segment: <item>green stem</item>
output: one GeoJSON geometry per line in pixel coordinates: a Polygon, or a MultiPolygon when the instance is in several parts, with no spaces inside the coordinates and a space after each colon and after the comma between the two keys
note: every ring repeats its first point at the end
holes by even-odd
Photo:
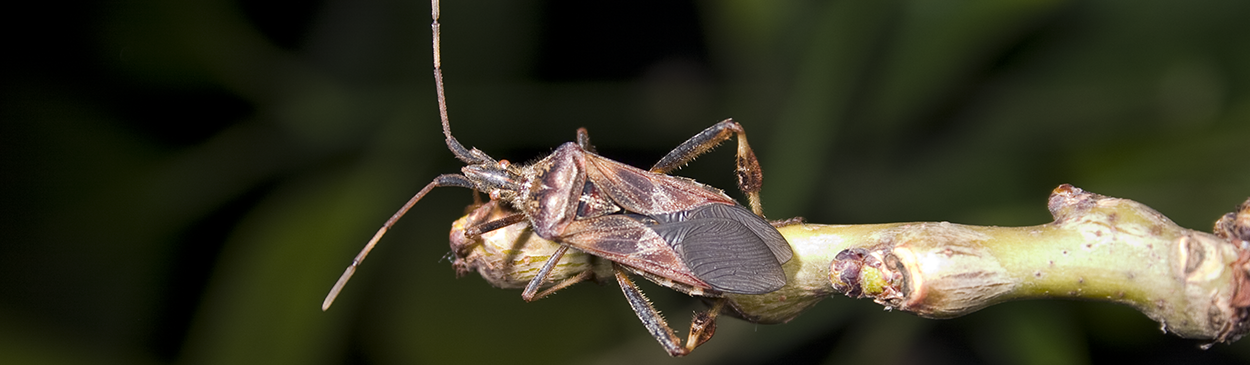
{"type": "MultiPolygon", "coordinates": [[[[1221,342],[1233,342],[1247,331],[1250,296],[1250,200],[1216,223],[1216,235],[1182,228],[1154,210],[1134,201],[1098,195],[1064,184],[1053,191],[1048,206],[1055,220],[1051,223],[1027,227],[971,226],[940,222],[845,225],[794,224],[778,228],[792,246],[794,258],[783,265],[789,280],[784,288],[764,295],[728,295],[728,313],[755,323],[780,323],[789,321],[833,293],[871,299],[891,309],[905,310],[927,318],[952,318],[1009,300],[1063,298],[1115,302],[1133,306],[1177,336],[1221,342]]],[[[547,258],[556,245],[532,235],[517,235],[527,227],[522,223],[483,235],[481,248],[459,249],[477,261],[457,260],[457,268],[476,270],[498,287],[511,287],[532,277],[532,262],[547,258]],[[509,264],[497,257],[502,253],[514,264],[509,264]],[[517,237],[529,237],[517,243],[517,237]]],[[[556,283],[598,266],[582,255],[565,258],[570,264],[558,266],[548,281],[556,283]]],[[[455,227],[465,227],[463,219],[455,227]]]]}

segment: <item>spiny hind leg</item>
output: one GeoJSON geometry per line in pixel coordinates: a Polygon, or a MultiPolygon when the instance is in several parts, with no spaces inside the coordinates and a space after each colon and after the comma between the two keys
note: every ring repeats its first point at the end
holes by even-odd
{"type": "Polygon", "coordinates": [[[628,278],[628,274],[619,264],[613,264],[614,274],[626,297],[628,302],[648,331],[671,356],[678,357],[686,355],[708,340],[714,335],[716,326],[715,319],[725,304],[725,299],[717,298],[712,308],[707,311],[696,313],[692,319],[690,332],[684,346],[666,321],[632,280],[628,278]]]}
{"type": "Polygon", "coordinates": [[[748,143],[744,129],[731,119],[726,119],[702,131],[681,144],[671,151],[652,167],[650,171],[658,173],[667,173],[677,169],[735,135],[737,136],[738,147],[736,155],[737,166],[735,171],[738,181],[738,188],[747,195],[751,209],[755,214],[763,216],[759,192],[762,186],[762,171],[755,155],[748,143]]]}

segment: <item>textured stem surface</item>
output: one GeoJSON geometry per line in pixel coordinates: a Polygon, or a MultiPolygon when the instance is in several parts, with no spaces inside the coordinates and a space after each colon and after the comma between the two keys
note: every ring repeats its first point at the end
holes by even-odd
{"type": "MultiPolygon", "coordinates": [[[[727,313],[755,323],[787,322],[833,293],[872,299],[890,309],[905,310],[927,318],[949,318],[964,315],[993,304],[1019,299],[1069,298],[1122,303],[1134,307],[1177,336],[1221,342],[1233,342],[1247,331],[1247,309],[1250,305],[1250,200],[1216,222],[1214,234],[1182,228],[1150,208],[1134,201],[1093,194],[1066,184],[1055,189],[1047,205],[1055,221],[1030,227],[971,226],[940,222],[845,225],[794,224],[779,228],[793,248],[794,258],[783,266],[789,280],[784,288],[764,295],[728,295],[727,313]]],[[[539,257],[557,245],[533,235],[518,235],[526,226],[520,223],[482,237],[485,247],[512,246],[515,250],[503,249],[510,260],[524,259],[531,250],[539,257]],[[525,238],[522,242],[501,240],[525,238]]],[[[489,265],[459,260],[458,269],[476,269],[498,287],[515,287],[517,272],[497,271],[509,267],[496,260],[489,265]]],[[[571,277],[594,267],[587,256],[575,256],[580,263],[558,267],[554,278],[571,277]]],[[[484,259],[493,255],[462,245],[459,250],[484,259]]],[[[454,226],[463,229],[464,221],[454,226]]]]}

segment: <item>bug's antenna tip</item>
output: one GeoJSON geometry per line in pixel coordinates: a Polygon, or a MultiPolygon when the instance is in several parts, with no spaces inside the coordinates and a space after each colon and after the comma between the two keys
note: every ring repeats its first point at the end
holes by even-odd
{"type": "Polygon", "coordinates": [[[324,312],[330,307],[349,279],[351,278],[355,271],[356,265],[352,265],[348,267],[340,278],[335,284],[324,300],[321,307],[324,312]]]}

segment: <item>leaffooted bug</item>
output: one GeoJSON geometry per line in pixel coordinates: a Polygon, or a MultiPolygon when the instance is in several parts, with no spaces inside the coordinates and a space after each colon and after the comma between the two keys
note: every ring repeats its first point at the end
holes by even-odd
{"type": "MultiPolygon", "coordinates": [[[[465,164],[460,174],[441,174],[422,189],[385,222],[348,267],[322,303],[327,310],[365,257],[396,221],[435,187],[456,186],[489,193],[491,201],[478,210],[507,212],[498,218],[476,221],[462,231],[467,243],[487,232],[525,222],[538,237],[560,243],[521,294],[528,302],[594,276],[594,270],[583,270],[552,285],[548,277],[570,248],[611,262],[611,272],[645,327],[672,356],[683,356],[710,338],[715,329],[714,319],[724,304],[722,293],[764,294],[785,286],[787,279],[781,264],[790,260],[792,253],[786,239],[763,217],[759,196],[763,176],[741,126],[729,119],[715,124],[675,148],[647,171],[598,156],[592,147],[585,129],[578,129],[576,142],[564,143],[550,155],[525,167],[494,159],[478,149],[467,149],[451,135],[441,70],[438,0],[432,0],[434,73],[444,136],[449,150],[465,164]],[[720,190],[689,179],[666,174],[732,137],[737,136],[737,173],[739,188],[749,197],[750,211],[720,190]],[[685,346],[628,276],[630,272],[691,295],[715,299],[711,310],[696,314],[685,346]]],[[[460,259],[463,248],[454,253],[460,259]]]]}

